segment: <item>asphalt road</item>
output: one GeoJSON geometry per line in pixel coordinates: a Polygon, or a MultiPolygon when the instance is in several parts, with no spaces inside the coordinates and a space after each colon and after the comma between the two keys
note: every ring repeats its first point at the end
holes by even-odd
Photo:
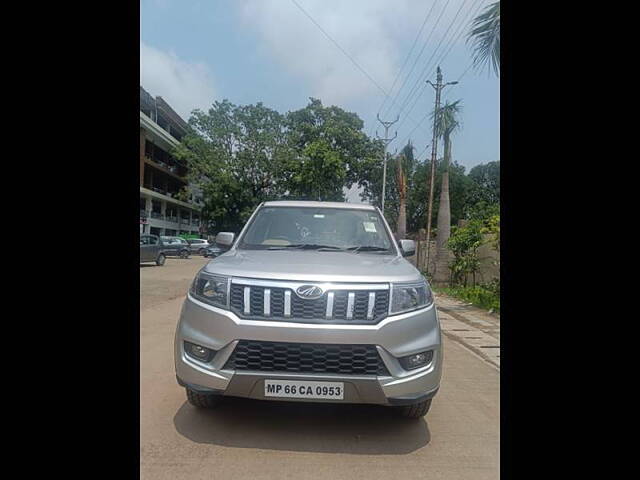
{"type": "Polygon", "coordinates": [[[384,407],[270,402],[230,399],[212,411],[200,411],[186,402],[184,390],[176,384],[173,362],[173,337],[182,302],[195,272],[208,261],[199,256],[186,260],[168,259],[164,267],[140,266],[140,364],[140,469],[142,479],[222,479],[226,478],[275,479],[405,479],[499,479],[499,371],[472,352],[445,337],[445,363],[441,388],[425,418],[417,421],[398,418],[384,407]]]}

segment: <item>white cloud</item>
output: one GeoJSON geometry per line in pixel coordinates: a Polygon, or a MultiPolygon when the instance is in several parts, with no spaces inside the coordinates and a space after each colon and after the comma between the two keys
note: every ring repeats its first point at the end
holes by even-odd
{"type": "MultiPolygon", "coordinates": [[[[325,104],[368,101],[374,96],[382,100],[383,94],[290,0],[250,0],[241,4],[242,18],[247,26],[257,31],[264,41],[264,47],[284,69],[304,80],[309,87],[309,95],[319,97],[325,104]]],[[[301,6],[386,91],[390,90],[396,75],[420,26],[431,3],[413,0],[352,0],[346,1],[296,0],[301,6]]],[[[454,0],[448,6],[418,65],[422,66],[450,23],[462,2],[467,2],[455,24],[461,20],[472,3],[465,0],[454,0]]],[[[411,60],[403,73],[406,74],[446,2],[439,0],[415,49],[411,60]]],[[[403,82],[401,78],[396,88],[403,82]]]]}
{"type": "Polygon", "coordinates": [[[173,52],[165,52],[140,41],[140,84],[153,96],[160,96],[187,121],[191,111],[196,108],[206,109],[215,99],[215,93],[212,73],[204,63],[198,62],[189,62],[181,59],[173,52]]]}

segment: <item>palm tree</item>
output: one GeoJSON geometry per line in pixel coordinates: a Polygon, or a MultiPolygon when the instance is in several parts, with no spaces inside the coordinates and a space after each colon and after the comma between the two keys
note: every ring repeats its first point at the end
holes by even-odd
{"type": "Polygon", "coordinates": [[[406,239],[406,209],[407,187],[407,177],[412,175],[414,164],[414,159],[413,152],[414,148],[410,140],[396,159],[396,182],[399,200],[399,206],[396,231],[399,239],[406,239]]]}
{"type": "Polygon", "coordinates": [[[473,43],[474,55],[474,66],[482,68],[487,64],[490,72],[492,67],[498,77],[500,73],[500,0],[486,7],[484,11],[479,16],[474,19],[467,41],[473,43]]]}
{"type": "MultiPolygon", "coordinates": [[[[462,110],[460,103],[461,99],[451,103],[447,102],[438,110],[435,124],[437,137],[443,139],[444,143],[444,151],[442,180],[437,220],[436,253],[436,270],[434,276],[435,282],[447,282],[449,279],[449,253],[447,247],[447,242],[450,236],[451,226],[451,217],[449,193],[449,168],[451,161],[451,136],[460,126],[459,116],[462,110]]],[[[435,110],[432,114],[432,119],[436,114],[435,110]]]]}

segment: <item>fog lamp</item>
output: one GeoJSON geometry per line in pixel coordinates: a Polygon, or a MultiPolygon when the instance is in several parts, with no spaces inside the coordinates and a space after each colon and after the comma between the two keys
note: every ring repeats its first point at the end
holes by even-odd
{"type": "Polygon", "coordinates": [[[429,350],[431,351],[426,351],[400,358],[399,360],[402,366],[406,370],[410,370],[426,365],[432,361],[433,355],[433,351],[429,350]]]}
{"type": "Polygon", "coordinates": [[[215,351],[205,347],[185,341],[184,346],[185,352],[191,357],[203,362],[209,362],[213,357],[215,351]]]}

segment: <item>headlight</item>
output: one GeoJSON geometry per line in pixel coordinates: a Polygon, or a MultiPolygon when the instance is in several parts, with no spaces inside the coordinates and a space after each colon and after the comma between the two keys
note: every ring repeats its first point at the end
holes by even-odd
{"type": "Polygon", "coordinates": [[[211,305],[223,308],[228,308],[228,277],[209,274],[201,271],[197,275],[192,284],[190,291],[191,295],[197,299],[211,305]]]}
{"type": "Polygon", "coordinates": [[[392,297],[390,314],[394,314],[406,312],[429,306],[433,303],[433,296],[431,290],[425,281],[420,282],[395,284],[392,285],[392,297]]]}

